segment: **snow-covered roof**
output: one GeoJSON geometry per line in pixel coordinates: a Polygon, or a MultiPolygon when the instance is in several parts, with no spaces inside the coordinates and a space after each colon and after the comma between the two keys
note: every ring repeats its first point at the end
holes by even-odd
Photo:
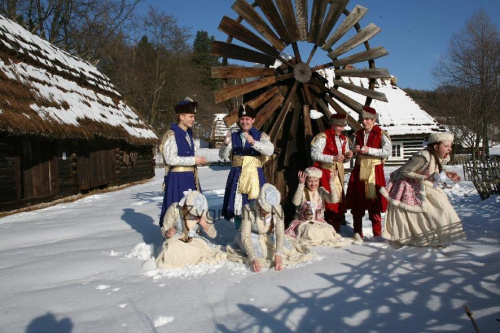
{"type": "MultiPolygon", "coordinates": [[[[382,128],[388,131],[389,135],[393,136],[404,135],[413,135],[426,134],[434,132],[442,132],[443,128],[439,125],[435,119],[426,112],[401,89],[399,87],[391,85],[390,78],[384,79],[377,79],[375,91],[380,92],[385,94],[388,102],[385,102],[373,99],[370,106],[376,109],[379,114],[379,118],[378,122],[382,128]]],[[[359,87],[369,88],[369,79],[353,77],[341,77],[344,82],[353,84],[359,87]]],[[[364,106],[366,97],[362,95],[340,87],[338,91],[353,99],[364,106]]],[[[328,81],[329,87],[333,87],[333,80],[335,76],[333,69],[326,69],[322,74],[328,81]]],[[[347,106],[339,102],[339,103],[354,119],[358,120],[358,114],[347,106]]],[[[330,105],[330,111],[335,112],[331,107],[330,105]]]]}
{"type": "Polygon", "coordinates": [[[15,134],[39,135],[56,138],[90,138],[95,135],[112,139],[122,139],[136,143],[150,143],[158,139],[153,131],[134,111],[124,100],[108,78],[98,71],[95,66],[58,48],[29,32],[16,23],[1,16],[0,18],[0,130],[15,134]]]}

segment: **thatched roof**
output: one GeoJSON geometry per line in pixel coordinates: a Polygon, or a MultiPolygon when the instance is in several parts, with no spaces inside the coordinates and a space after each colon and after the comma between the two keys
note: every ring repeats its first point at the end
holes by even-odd
{"type": "Polygon", "coordinates": [[[95,136],[111,139],[121,139],[134,144],[149,144],[156,143],[158,139],[153,131],[134,111],[125,101],[109,80],[92,65],[52,45],[48,42],[30,33],[16,23],[0,16],[0,133],[11,135],[35,135],[55,139],[75,138],[90,139],[95,136]]]}

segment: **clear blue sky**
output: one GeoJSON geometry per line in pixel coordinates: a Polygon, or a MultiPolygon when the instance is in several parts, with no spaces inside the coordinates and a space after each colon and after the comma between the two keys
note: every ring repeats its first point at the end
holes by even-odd
{"type": "MultiPolygon", "coordinates": [[[[398,85],[403,88],[423,89],[430,90],[436,88],[436,83],[432,76],[432,71],[436,64],[440,55],[446,53],[452,35],[460,32],[469,18],[480,9],[484,9],[500,30],[500,0],[351,0],[347,6],[347,10],[352,10],[356,4],[366,7],[368,11],[360,23],[363,28],[371,22],[383,29],[378,35],[371,39],[370,47],[383,46],[389,51],[389,55],[376,60],[376,67],[387,68],[391,74],[398,78],[398,85]]],[[[205,30],[217,40],[226,41],[227,35],[217,30],[223,15],[235,19],[239,16],[230,8],[235,0],[145,0],[139,7],[140,12],[146,12],[149,5],[169,15],[176,17],[180,26],[191,28],[194,36],[198,30],[205,30]]],[[[312,61],[313,65],[329,62],[325,52],[319,49],[312,61]]],[[[300,46],[302,57],[307,58],[311,46],[302,42],[300,46]]],[[[313,6],[310,0],[309,10],[313,6]]],[[[344,15],[338,21],[343,21],[344,15]]],[[[253,4],[253,0],[246,1],[253,4]]]]}

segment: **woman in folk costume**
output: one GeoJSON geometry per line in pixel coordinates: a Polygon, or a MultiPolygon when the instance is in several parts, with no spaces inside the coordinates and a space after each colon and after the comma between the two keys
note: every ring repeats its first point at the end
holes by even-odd
{"type": "Polygon", "coordinates": [[[354,153],[356,153],[356,163],[350,177],[346,196],[347,208],[350,208],[353,216],[353,221],[355,238],[363,238],[362,219],[368,209],[374,237],[380,237],[382,232],[381,213],[385,212],[387,205],[386,199],[380,194],[379,190],[386,185],[383,166],[385,159],[391,157],[392,149],[391,141],[386,131],[384,131],[375,123],[377,119],[377,112],[372,108],[364,105],[362,113],[363,123],[363,128],[355,133],[354,148],[354,153]]]}
{"type": "Polygon", "coordinates": [[[427,148],[417,154],[403,166],[391,174],[391,179],[386,188],[382,188],[381,192],[389,202],[384,222],[383,236],[393,247],[400,247],[405,245],[420,246],[442,246],[459,239],[465,238],[461,221],[442,189],[437,184],[445,178],[444,174],[456,183],[461,180],[456,173],[443,171],[445,165],[449,160],[453,138],[452,134],[442,133],[434,133],[430,135],[427,148]]]}
{"type": "Polygon", "coordinates": [[[174,107],[178,122],[172,124],[170,128],[163,137],[161,146],[164,157],[165,168],[164,185],[164,195],[160,219],[160,226],[162,226],[165,213],[172,203],[180,201],[183,196],[183,192],[189,189],[201,191],[196,166],[207,164],[206,158],[196,156],[195,147],[192,130],[195,122],[195,116],[197,112],[198,104],[188,97],[180,102],[174,107]]]}
{"type": "Polygon", "coordinates": [[[324,216],[324,208],[326,203],[338,203],[340,195],[336,187],[333,183],[338,176],[337,170],[331,172],[330,183],[331,192],[328,192],[324,187],[320,187],[320,180],[322,176],[322,171],[314,167],[306,168],[304,172],[300,171],[298,175],[299,181],[299,185],[293,198],[293,204],[297,206],[296,217],[285,231],[286,234],[294,239],[302,245],[311,246],[321,245],[339,247],[342,242],[341,237],[330,224],[326,223],[324,216]]]}
{"type": "Polygon", "coordinates": [[[195,265],[199,263],[216,263],[226,258],[226,253],[209,243],[203,238],[199,236],[201,230],[210,238],[215,238],[217,233],[212,221],[207,214],[208,210],[208,205],[205,196],[199,192],[189,190],[184,193],[185,196],[181,199],[179,203],[173,203],[166,212],[161,230],[162,235],[166,238],[162,251],[156,260],[159,268],[176,268],[188,265],[195,265]]]}
{"type": "Polygon", "coordinates": [[[339,200],[334,203],[327,202],[325,206],[325,220],[332,225],[337,233],[340,232],[341,223],[345,221],[345,214],[346,210],[344,190],[344,163],[348,162],[353,155],[349,147],[349,139],[341,133],[347,124],[347,116],[338,114],[333,114],[330,120],[331,128],[317,135],[311,143],[311,159],[315,162],[313,166],[322,169],[321,185],[328,191],[330,191],[330,185],[331,173],[335,171],[337,175],[334,180],[334,184],[340,194],[339,200]]]}
{"type": "Polygon", "coordinates": [[[223,204],[222,214],[227,221],[234,217],[236,229],[239,229],[241,222],[242,207],[257,198],[261,187],[266,183],[262,166],[268,157],[272,155],[274,151],[274,147],[267,134],[259,131],[253,127],[255,120],[256,112],[252,107],[241,105],[238,112],[240,129],[239,131],[228,134],[224,143],[221,147],[219,153],[221,159],[231,158],[231,169],[227,179],[223,204]]]}
{"type": "Polygon", "coordinates": [[[260,272],[262,267],[269,267],[273,266],[277,271],[282,270],[284,266],[296,264],[309,260],[312,256],[308,252],[307,248],[299,245],[293,245],[289,242],[285,240],[284,225],[284,214],[280,202],[281,197],[279,192],[272,184],[265,184],[256,200],[244,206],[243,210],[241,230],[235,237],[235,243],[241,249],[234,249],[227,245],[228,259],[232,261],[249,263],[254,272],[260,272]]]}

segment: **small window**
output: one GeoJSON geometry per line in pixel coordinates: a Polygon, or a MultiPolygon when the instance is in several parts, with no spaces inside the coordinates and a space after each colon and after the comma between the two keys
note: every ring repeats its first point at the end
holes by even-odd
{"type": "Polygon", "coordinates": [[[404,156],[403,143],[392,143],[392,159],[404,159],[404,156]]]}

